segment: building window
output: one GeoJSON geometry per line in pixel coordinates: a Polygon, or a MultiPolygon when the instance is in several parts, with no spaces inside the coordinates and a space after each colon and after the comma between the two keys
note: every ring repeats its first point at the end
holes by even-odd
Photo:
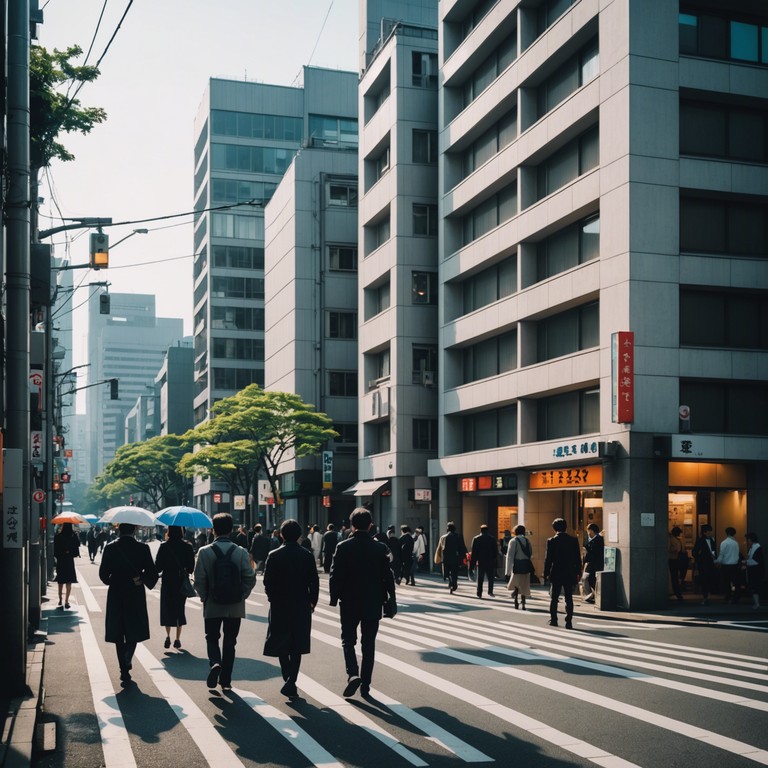
{"type": "Polygon", "coordinates": [[[597,167],[599,163],[599,128],[595,126],[576,139],[567,144],[538,166],[538,200],[554,192],[580,176],[597,167]]]}
{"type": "Polygon", "coordinates": [[[339,144],[352,147],[358,146],[358,121],[354,119],[310,114],[308,123],[310,140],[314,146],[319,146],[339,144]]]}
{"type": "Polygon", "coordinates": [[[413,232],[415,236],[426,236],[437,237],[437,205],[414,203],[412,207],[413,219],[413,232]]]}
{"type": "Polygon", "coordinates": [[[480,272],[466,280],[462,285],[463,299],[463,314],[467,314],[515,293],[517,289],[517,257],[513,256],[480,272]]]}
{"type": "Polygon", "coordinates": [[[264,240],[264,221],[261,217],[220,213],[212,213],[211,218],[211,237],[233,239],[264,240]]]}
{"type": "Polygon", "coordinates": [[[232,171],[241,171],[255,173],[270,173],[282,176],[289,166],[295,154],[295,150],[286,148],[260,147],[232,144],[211,144],[211,170],[232,171]]]}
{"type": "Polygon", "coordinates": [[[219,368],[213,367],[213,388],[217,390],[230,390],[237,391],[246,387],[251,383],[255,383],[262,387],[264,386],[264,373],[263,369],[223,368],[219,368]]]}
{"type": "Polygon", "coordinates": [[[768,399],[768,385],[762,383],[735,381],[722,382],[695,379],[687,380],[680,380],[679,402],[690,406],[692,428],[698,433],[717,434],[751,435],[764,436],[768,435],[768,409],[764,406],[768,399]]]}
{"type": "Polygon", "coordinates": [[[591,434],[600,432],[599,409],[599,389],[589,389],[580,391],[570,392],[537,401],[537,411],[538,441],[550,440],[582,434],[591,434]]]}
{"type": "Polygon", "coordinates": [[[595,38],[577,54],[571,58],[548,78],[537,90],[538,104],[538,117],[541,118],[577,90],[599,74],[599,59],[598,42],[595,38]]]}
{"type": "Polygon", "coordinates": [[[243,298],[252,299],[257,298],[264,299],[264,278],[227,277],[213,276],[211,282],[211,296],[215,298],[243,298]]]}
{"type": "Polygon", "coordinates": [[[412,52],[412,83],[414,87],[436,89],[438,76],[437,53],[416,52],[412,52]]]}
{"type": "Polygon", "coordinates": [[[576,0],[545,0],[539,8],[538,17],[538,29],[539,35],[543,34],[556,21],[578,1],[576,0]]]}
{"type": "Polygon", "coordinates": [[[593,216],[559,231],[537,244],[537,281],[541,281],[599,257],[600,228],[600,216],[593,216]]]}
{"type": "Polygon", "coordinates": [[[517,56],[517,35],[516,30],[511,30],[503,39],[501,43],[475,70],[464,84],[463,101],[465,107],[472,103],[497,77],[513,63],[517,56]]]}
{"type": "Polygon", "coordinates": [[[365,455],[373,455],[390,451],[391,440],[390,429],[390,423],[388,419],[386,421],[365,425],[365,455]]]}
{"type": "Polygon", "coordinates": [[[221,179],[213,178],[211,182],[212,196],[212,203],[243,203],[252,201],[265,202],[271,199],[277,186],[275,183],[228,179],[221,179]]]}
{"type": "Polygon", "coordinates": [[[213,109],[211,113],[211,131],[212,135],[246,138],[270,139],[296,142],[300,141],[303,133],[303,118],[277,115],[256,114],[213,109]]]}
{"type": "Polygon", "coordinates": [[[390,307],[390,283],[388,279],[386,281],[375,286],[364,289],[365,313],[364,315],[366,322],[390,307]]]}
{"type": "Polygon", "coordinates": [[[345,339],[355,339],[357,336],[357,314],[354,312],[329,311],[326,313],[327,323],[326,330],[328,338],[345,339]]]}
{"type": "Polygon", "coordinates": [[[428,450],[433,451],[438,449],[438,423],[436,419],[424,419],[414,418],[412,421],[412,446],[414,450],[428,450]]]}
{"type": "Polygon", "coordinates": [[[390,239],[390,219],[388,216],[375,226],[375,236],[376,248],[378,248],[390,239]]]}
{"type": "Polygon", "coordinates": [[[723,292],[705,289],[680,288],[680,345],[743,349],[768,349],[768,292],[734,291],[723,292]]]}
{"type": "Polygon", "coordinates": [[[682,8],[679,17],[679,37],[680,53],[710,58],[728,59],[756,64],[768,64],[768,26],[764,19],[730,19],[724,16],[714,16],[699,12],[694,8],[682,8]]]}
{"type": "Polygon", "coordinates": [[[596,301],[589,304],[555,315],[537,323],[537,361],[541,362],[599,346],[599,305],[596,301]]]}
{"type": "Polygon", "coordinates": [[[219,268],[255,269],[260,270],[264,270],[264,248],[255,247],[215,245],[212,247],[213,261],[213,267],[219,268]]]}
{"type": "Polygon", "coordinates": [[[375,179],[378,180],[389,170],[390,164],[390,147],[386,146],[381,153],[375,160],[375,179]]]}
{"type": "Polygon", "coordinates": [[[412,161],[416,164],[436,164],[438,151],[437,146],[437,131],[421,130],[414,129],[412,132],[412,161]]]}
{"type": "Polygon", "coordinates": [[[497,448],[517,444],[517,405],[477,412],[465,416],[461,418],[463,442],[461,452],[469,452],[497,448]]]}
{"type": "Polygon", "coordinates": [[[518,209],[517,186],[516,178],[506,187],[496,194],[479,204],[476,208],[464,215],[462,222],[463,244],[467,245],[516,215],[518,209]]]}
{"type": "Polygon", "coordinates": [[[432,272],[412,271],[412,304],[437,304],[437,273],[432,272]]]}
{"type": "Polygon", "coordinates": [[[349,423],[335,422],[332,427],[339,435],[333,440],[337,445],[340,444],[356,445],[358,441],[358,426],[356,422],[349,423]]]}
{"type": "Polygon", "coordinates": [[[328,248],[329,270],[334,271],[348,271],[352,272],[357,271],[357,248],[353,246],[329,245],[328,248]]]}
{"type": "Polygon", "coordinates": [[[431,380],[433,384],[436,383],[438,352],[437,346],[431,345],[422,345],[414,344],[412,347],[412,383],[423,385],[431,380]]]}
{"type": "Polygon", "coordinates": [[[768,205],[736,196],[724,198],[700,198],[683,195],[680,200],[680,250],[684,253],[711,253],[725,255],[736,255],[768,258],[768,205]]]}
{"type": "Polygon", "coordinates": [[[212,357],[219,359],[242,360],[249,360],[264,361],[264,339],[220,338],[214,338],[212,341],[212,357]]]}
{"type": "Polygon", "coordinates": [[[517,330],[493,338],[487,339],[469,347],[462,349],[462,362],[463,378],[462,383],[466,384],[486,378],[499,375],[517,369],[517,330]]]}
{"type": "Polygon", "coordinates": [[[464,152],[462,156],[462,165],[463,179],[468,176],[503,149],[514,141],[517,136],[518,129],[517,116],[517,109],[513,108],[503,116],[471,145],[464,152]]]}
{"type": "Polygon", "coordinates": [[[357,371],[328,371],[328,390],[329,396],[336,397],[357,397],[358,392],[357,375],[357,371]]]}
{"type": "Polygon", "coordinates": [[[264,331],[264,309],[256,307],[239,307],[211,306],[211,329],[234,330],[251,330],[264,331]]]}
{"type": "Polygon", "coordinates": [[[330,183],[328,186],[328,206],[357,207],[358,201],[357,184],[330,183]]]}

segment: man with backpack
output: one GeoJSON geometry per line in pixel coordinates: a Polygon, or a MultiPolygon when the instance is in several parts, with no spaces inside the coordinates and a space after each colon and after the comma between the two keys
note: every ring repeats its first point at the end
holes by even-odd
{"type": "Polygon", "coordinates": [[[231,684],[236,642],[242,620],[245,616],[245,601],[254,587],[256,579],[247,550],[236,545],[231,539],[233,520],[228,513],[218,513],[213,518],[214,543],[200,548],[198,552],[194,575],[194,586],[204,605],[204,624],[210,669],[206,682],[209,688],[214,688],[220,683],[222,690],[231,690],[231,684]],[[223,644],[219,643],[223,632],[223,644]]]}

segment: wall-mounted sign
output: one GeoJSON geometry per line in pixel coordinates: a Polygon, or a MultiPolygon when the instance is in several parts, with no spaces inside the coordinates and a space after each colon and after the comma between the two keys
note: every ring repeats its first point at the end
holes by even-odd
{"type": "Polygon", "coordinates": [[[616,423],[632,423],[634,419],[634,333],[630,331],[623,331],[612,334],[611,358],[612,362],[612,421],[616,423]]]}
{"type": "Polygon", "coordinates": [[[463,492],[483,491],[490,490],[494,491],[507,490],[517,490],[517,474],[510,474],[508,475],[485,475],[469,477],[460,477],[458,483],[458,491],[463,492]]]}
{"type": "Polygon", "coordinates": [[[334,456],[332,451],[323,451],[322,456],[322,485],[323,489],[331,489],[333,485],[333,464],[334,456]]]}
{"type": "Polygon", "coordinates": [[[413,497],[414,501],[427,502],[432,502],[432,489],[423,489],[415,488],[413,491],[413,497]]]}
{"type": "Polygon", "coordinates": [[[22,471],[22,449],[2,449],[2,462],[4,466],[4,475],[6,479],[3,496],[2,549],[21,549],[24,545],[24,520],[21,483],[22,471]]]}
{"type": "Polygon", "coordinates": [[[571,460],[575,458],[585,459],[586,458],[599,456],[599,442],[594,441],[585,441],[578,443],[573,442],[555,445],[552,449],[552,459],[566,459],[571,460]]]}
{"type": "Polygon", "coordinates": [[[545,490],[569,488],[601,487],[603,482],[602,465],[588,465],[590,466],[548,469],[531,472],[529,476],[529,490],[545,490]]]}
{"type": "Polygon", "coordinates": [[[238,511],[242,511],[246,509],[246,499],[245,495],[234,495],[234,510],[238,511]]]}

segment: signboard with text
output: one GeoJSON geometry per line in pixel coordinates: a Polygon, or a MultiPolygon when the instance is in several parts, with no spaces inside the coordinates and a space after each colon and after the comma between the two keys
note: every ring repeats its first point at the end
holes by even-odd
{"type": "Polygon", "coordinates": [[[602,465],[589,465],[589,466],[547,469],[531,472],[529,476],[529,490],[546,490],[572,488],[601,487],[603,482],[602,465]]]}
{"type": "Polygon", "coordinates": [[[2,548],[7,549],[21,549],[24,544],[24,522],[21,481],[22,473],[22,451],[18,449],[3,449],[2,454],[2,459],[4,474],[6,481],[3,491],[2,548]]]}
{"type": "Polygon", "coordinates": [[[612,366],[612,421],[616,423],[632,423],[634,419],[634,333],[630,331],[623,331],[612,334],[611,356],[612,366]]]}
{"type": "Polygon", "coordinates": [[[322,456],[322,471],[323,475],[322,480],[322,485],[323,489],[331,489],[333,486],[333,451],[323,451],[322,456]]]}
{"type": "Polygon", "coordinates": [[[463,492],[486,491],[503,491],[507,490],[512,491],[517,490],[517,474],[509,474],[507,475],[484,475],[468,477],[460,477],[458,481],[458,491],[463,492]]]}

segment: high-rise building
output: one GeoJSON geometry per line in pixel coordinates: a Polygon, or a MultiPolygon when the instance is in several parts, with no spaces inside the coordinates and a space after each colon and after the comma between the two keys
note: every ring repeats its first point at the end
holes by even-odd
{"type": "Polygon", "coordinates": [[[679,525],[689,551],[701,524],[712,523],[720,540],[731,525],[739,536],[761,525],[768,502],[768,268],[768,6],[746,0],[707,2],[552,0],[537,2],[440,2],[440,267],[439,458],[430,462],[429,475],[439,481],[440,521],[455,520],[468,540],[485,523],[499,536],[520,522],[530,531],[539,571],[553,517],[564,517],[580,538],[591,521],[603,528],[616,578],[618,603],[634,610],[666,603],[668,529],[679,525]]]}
{"type": "Polygon", "coordinates": [[[125,417],[140,395],[153,394],[155,378],[168,348],[183,336],[183,320],[173,318],[157,318],[155,314],[155,296],[139,294],[111,294],[110,315],[101,314],[99,296],[96,291],[89,300],[88,369],[88,387],[86,400],[88,428],[86,449],[90,452],[88,483],[102,471],[104,467],[114,456],[116,449],[124,443],[125,417]],[[117,380],[117,385],[111,385],[109,380],[117,380]]]}
{"type": "Polygon", "coordinates": [[[168,349],[161,367],[155,378],[155,385],[159,400],[159,433],[163,435],[171,434],[180,435],[193,428],[194,356],[192,340],[185,336],[185,339],[168,349]]]}
{"type": "MultiPolygon", "coordinates": [[[[250,82],[210,79],[195,126],[195,209],[201,212],[194,233],[194,301],[195,388],[194,415],[196,425],[208,418],[213,404],[254,382],[264,387],[264,208],[298,150],[304,145],[357,146],[356,93],[349,87],[350,73],[306,67],[302,87],[287,87],[250,82]]],[[[212,508],[210,481],[195,482],[196,505],[204,509],[212,508]]],[[[227,509],[226,492],[217,509],[227,509]]]]}

